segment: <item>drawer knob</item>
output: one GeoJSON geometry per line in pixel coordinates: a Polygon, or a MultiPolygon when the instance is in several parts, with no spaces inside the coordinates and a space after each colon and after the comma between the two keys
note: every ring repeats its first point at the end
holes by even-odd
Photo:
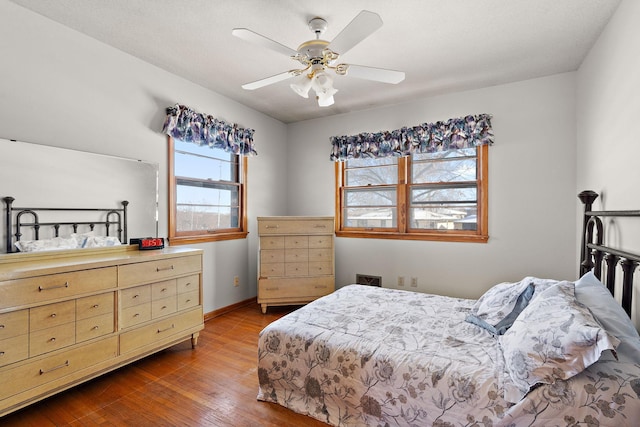
{"type": "Polygon", "coordinates": [[[98,330],[99,328],[99,326],[97,325],[93,327],[92,330],[98,330]]]}
{"type": "Polygon", "coordinates": [[[55,318],[56,317],[56,313],[52,313],[50,316],[51,318],[55,318]]]}
{"type": "Polygon", "coordinates": [[[162,287],[161,292],[166,292],[167,290],[167,288],[163,288],[162,287]]]}
{"type": "Polygon", "coordinates": [[[0,356],[4,356],[5,352],[4,351],[0,351],[0,356]]]}
{"type": "Polygon", "coordinates": [[[279,225],[266,225],[266,228],[269,229],[275,229],[279,228],[279,225]]]}
{"type": "Polygon", "coordinates": [[[49,341],[53,343],[54,341],[55,343],[56,339],[55,337],[51,337],[49,341]]]}
{"type": "Polygon", "coordinates": [[[166,267],[162,268],[158,267],[156,269],[157,272],[165,271],[174,270],[174,266],[172,265],[168,266],[170,267],[166,267]]]}
{"type": "Polygon", "coordinates": [[[54,286],[46,288],[45,288],[41,286],[38,287],[39,292],[56,289],[63,288],[68,288],[70,283],[66,282],[62,285],[54,286]]]}
{"type": "Polygon", "coordinates": [[[186,302],[187,303],[191,302],[191,299],[187,299],[186,302]]]}
{"type": "Polygon", "coordinates": [[[0,329],[4,329],[5,327],[5,325],[4,324],[0,324],[0,329]]]}
{"type": "Polygon", "coordinates": [[[133,316],[134,318],[140,316],[140,314],[139,313],[135,313],[133,316]]]}
{"type": "Polygon", "coordinates": [[[165,306],[162,306],[161,309],[162,310],[168,309],[167,308],[166,304],[165,306]]]}
{"type": "Polygon", "coordinates": [[[277,290],[280,288],[278,287],[267,287],[266,290],[270,291],[277,290]]]}
{"type": "Polygon", "coordinates": [[[94,308],[94,309],[99,307],[99,304],[95,304],[91,307],[93,308],[94,308]]]}
{"type": "Polygon", "coordinates": [[[42,375],[46,373],[54,371],[69,366],[69,362],[68,359],[65,363],[47,370],[40,369],[39,373],[42,375]]]}
{"type": "Polygon", "coordinates": [[[135,294],[135,296],[134,294],[132,298],[134,299],[139,297],[139,294],[135,294]]]}
{"type": "Polygon", "coordinates": [[[315,223],[314,228],[326,228],[326,225],[320,224],[316,224],[315,223]]]}

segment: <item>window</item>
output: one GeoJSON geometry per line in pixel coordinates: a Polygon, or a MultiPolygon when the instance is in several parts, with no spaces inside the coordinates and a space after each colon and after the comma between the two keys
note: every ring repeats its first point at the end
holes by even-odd
{"type": "Polygon", "coordinates": [[[183,244],[242,238],[247,236],[246,211],[246,187],[247,165],[246,157],[227,152],[222,149],[190,143],[169,137],[169,239],[172,244],[183,244]]]}
{"type": "Polygon", "coordinates": [[[488,240],[487,198],[488,144],[483,146],[434,153],[414,154],[404,157],[359,158],[336,163],[336,200],[337,236],[424,240],[484,242],[488,240]]]}

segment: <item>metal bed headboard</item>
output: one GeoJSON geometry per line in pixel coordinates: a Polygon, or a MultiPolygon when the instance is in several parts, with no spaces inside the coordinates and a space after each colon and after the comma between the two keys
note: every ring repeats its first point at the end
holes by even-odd
{"type": "Polygon", "coordinates": [[[41,226],[49,226],[53,227],[55,237],[59,237],[60,229],[63,226],[70,226],[74,233],[77,233],[79,225],[87,225],[92,232],[96,226],[104,226],[105,235],[109,237],[112,226],[116,227],[117,237],[123,244],[127,244],[127,211],[128,201],[121,201],[122,208],[49,208],[17,207],[13,206],[14,198],[9,196],[3,198],[6,205],[6,215],[5,219],[6,227],[6,253],[14,252],[13,239],[18,242],[23,234],[24,227],[33,229],[35,240],[39,240],[41,226]],[[101,220],[93,221],[58,221],[44,222],[40,221],[38,213],[45,211],[70,212],[93,212],[104,213],[101,220]],[[15,217],[15,233],[13,222],[15,217]]]}
{"type": "Polygon", "coordinates": [[[609,247],[604,245],[604,230],[602,217],[640,217],[640,210],[600,211],[592,211],[592,204],[599,195],[593,191],[583,191],[578,196],[584,205],[583,229],[580,264],[580,274],[582,275],[593,269],[596,277],[601,280],[613,295],[615,295],[616,274],[617,266],[621,267],[623,273],[622,284],[621,305],[630,317],[631,316],[634,276],[636,269],[640,262],[640,255],[633,253],[609,247]],[[606,278],[602,280],[603,265],[606,265],[606,278]]]}

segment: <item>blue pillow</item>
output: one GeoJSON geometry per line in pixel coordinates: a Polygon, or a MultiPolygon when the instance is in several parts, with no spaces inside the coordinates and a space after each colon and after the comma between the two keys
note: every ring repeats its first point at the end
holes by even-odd
{"type": "Polygon", "coordinates": [[[494,335],[502,335],[511,327],[518,316],[527,306],[532,299],[535,289],[534,283],[532,282],[521,292],[516,301],[515,306],[511,312],[507,314],[504,318],[494,325],[492,325],[479,317],[473,314],[468,315],[464,321],[474,324],[488,331],[494,335]]]}

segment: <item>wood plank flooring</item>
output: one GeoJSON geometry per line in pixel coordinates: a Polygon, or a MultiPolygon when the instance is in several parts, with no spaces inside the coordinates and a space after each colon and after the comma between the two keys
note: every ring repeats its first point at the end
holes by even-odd
{"type": "Polygon", "coordinates": [[[290,311],[292,307],[270,307],[266,315],[262,314],[257,304],[251,304],[207,321],[199,339],[197,348],[192,350],[189,340],[130,365],[1,418],[0,426],[155,426],[275,426],[279,427],[292,426],[326,427],[326,424],[306,416],[297,414],[276,404],[257,401],[257,339],[259,331],[268,324],[290,311]]]}

